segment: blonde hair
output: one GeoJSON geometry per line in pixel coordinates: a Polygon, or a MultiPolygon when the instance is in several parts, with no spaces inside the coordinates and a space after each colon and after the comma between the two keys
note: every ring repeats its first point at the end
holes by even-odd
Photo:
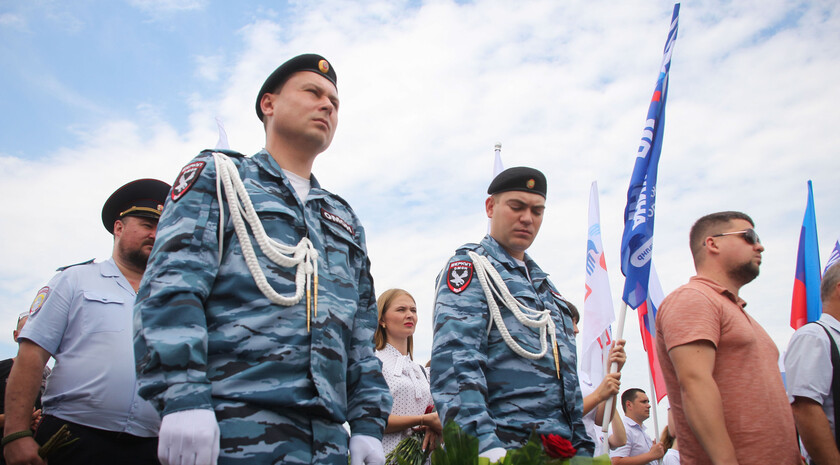
{"type": "MultiPolygon", "coordinates": [[[[382,293],[377,300],[378,316],[376,329],[374,335],[375,350],[380,350],[384,349],[387,342],[387,334],[382,325],[383,318],[385,312],[391,305],[396,298],[403,295],[407,296],[414,301],[413,296],[403,289],[393,288],[382,293]]],[[[409,357],[413,360],[413,336],[409,336],[407,341],[409,357]]]]}

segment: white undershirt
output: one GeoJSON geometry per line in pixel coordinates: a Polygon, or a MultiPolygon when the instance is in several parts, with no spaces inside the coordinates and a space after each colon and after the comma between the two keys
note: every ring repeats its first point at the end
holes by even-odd
{"type": "Polygon", "coordinates": [[[310,179],[304,178],[290,171],[286,170],[282,170],[289,180],[292,186],[302,203],[304,203],[306,199],[311,188],[311,183],[310,179]]]}
{"type": "Polygon", "coordinates": [[[520,260],[513,257],[511,257],[520,267],[524,268],[526,276],[529,282],[531,281],[530,275],[525,262],[523,261],[525,260],[520,260]]]}

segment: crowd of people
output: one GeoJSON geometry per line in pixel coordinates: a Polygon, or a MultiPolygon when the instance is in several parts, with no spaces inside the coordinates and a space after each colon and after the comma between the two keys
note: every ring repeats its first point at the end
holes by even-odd
{"type": "Polygon", "coordinates": [[[431,360],[426,367],[413,360],[414,336],[420,315],[413,296],[403,289],[390,289],[375,297],[363,226],[347,202],[322,187],[311,173],[315,157],[330,146],[338,121],[337,74],[325,57],[307,53],[283,63],[264,82],[254,106],[266,133],[265,149],[249,157],[227,150],[203,151],[181,170],[172,186],[154,179],[135,180],[114,191],[102,208],[103,225],[114,238],[111,259],[65,267],[41,289],[16,329],[18,356],[0,365],[10,367],[5,389],[3,455],[8,464],[146,464],[183,465],[238,464],[334,464],[377,465],[406,437],[421,432],[424,450],[440,446],[444,425],[452,421],[478,440],[478,454],[493,463],[527,442],[532,432],[565,440],[578,456],[609,453],[615,465],[664,464],[802,464],[795,425],[812,464],[838,463],[833,374],[840,370],[836,339],[840,330],[840,266],[831,267],[823,280],[821,321],[796,332],[787,356],[788,392],[782,383],[775,344],[746,310],[738,290],[757,276],[763,249],[750,216],[737,212],[712,213],[698,220],[688,235],[698,275],[664,299],[657,320],[657,346],[670,398],[669,424],[659,441],[651,438],[644,425],[652,405],[642,389],[625,389],[620,398],[624,420],[616,408],[626,356],[622,339],[613,343],[605,358],[619,369],[596,384],[578,372],[575,340],[581,316],[527,251],[538,235],[546,209],[547,179],[535,168],[517,167],[503,171],[489,183],[485,207],[491,230],[480,242],[461,245],[443,267],[436,281],[431,360]],[[38,448],[64,429],[72,438],[44,459],[38,448]],[[600,430],[608,415],[612,432],[606,438],[600,430]],[[56,360],[51,374],[44,371],[50,356],[56,360]]]}

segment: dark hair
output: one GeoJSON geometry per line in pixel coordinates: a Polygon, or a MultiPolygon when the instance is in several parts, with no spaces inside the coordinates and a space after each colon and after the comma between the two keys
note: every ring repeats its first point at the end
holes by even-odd
{"type": "Polygon", "coordinates": [[[709,214],[702,217],[695,222],[690,231],[689,238],[689,243],[692,255],[696,266],[699,263],[705,239],[707,237],[721,232],[722,226],[726,225],[733,220],[740,219],[748,222],[754,227],[754,222],[749,216],[744,213],[735,211],[726,211],[709,214]]]}
{"type": "Polygon", "coordinates": [[[832,293],[840,281],[840,262],[837,262],[827,269],[822,279],[820,288],[821,300],[824,304],[829,300],[832,293]]]}
{"type": "Polygon", "coordinates": [[[621,397],[623,411],[626,413],[627,406],[627,402],[631,402],[635,401],[638,393],[644,394],[643,390],[639,388],[630,388],[625,390],[621,397]]]}
{"type": "MultiPolygon", "coordinates": [[[[387,342],[387,334],[382,325],[384,314],[395,299],[401,295],[405,295],[414,300],[413,296],[403,289],[394,288],[384,291],[377,300],[378,314],[377,324],[374,336],[375,349],[380,350],[384,349],[387,342]]],[[[409,336],[407,341],[408,345],[408,354],[413,361],[413,336],[409,336]]]]}
{"type": "Polygon", "coordinates": [[[564,302],[567,306],[569,308],[571,317],[574,323],[577,324],[580,322],[580,313],[576,306],[569,301],[564,299],[564,302]]]}

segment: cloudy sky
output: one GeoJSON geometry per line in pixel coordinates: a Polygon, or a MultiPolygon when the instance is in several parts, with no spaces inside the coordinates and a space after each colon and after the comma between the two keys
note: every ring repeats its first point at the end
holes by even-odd
{"type": "MultiPolygon", "coordinates": [[[[421,314],[416,357],[425,362],[431,348],[431,309],[435,275],[460,243],[479,241],[486,230],[483,202],[492,171],[494,143],[501,142],[503,164],[536,166],[547,173],[549,188],[545,222],[530,252],[570,301],[583,303],[588,197],[591,181],[599,181],[603,235],[617,312],[622,281],[618,261],[626,190],[661,59],[673,5],[665,0],[598,1],[338,1],[300,2],[195,0],[57,1],[0,2],[0,199],[0,358],[16,352],[11,336],[13,323],[59,266],[111,255],[111,239],[100,223],[101,204],[117,187],[139,177],[153,177],[172,182],[182,166],[202,149],[217,144],[216,117],[224,123],[232,148],[250,155],[264,146],[264,132],[253,111],[256,93],[266,76],[285,59],[306,52],[322,53],[332,62],[339,76],[340,124],[332,147],[318,158],[313,171],[323,186],[351,202],[366,227],[376,289],[403,287],[415,295],[421,314]]],[[[840,231],[840,5],[835,1],[744,0],[739,2],[699,0],[682,4],[679,35],[673,57],[664,146],[659,175],[654,258],[666,294],[694,274],[686,239],[693,220],[712,211],[739,209],[751,214],[766,247],[761,276],[741,291],[750,311],[784,350],[792,332],[788,324],[797,246],[809,180],[813,180],[822,260],[826,260],[840,231]]],[[[648,385],[634,313],[625,328],[630,347],[624,387],[648,385]]]]}

